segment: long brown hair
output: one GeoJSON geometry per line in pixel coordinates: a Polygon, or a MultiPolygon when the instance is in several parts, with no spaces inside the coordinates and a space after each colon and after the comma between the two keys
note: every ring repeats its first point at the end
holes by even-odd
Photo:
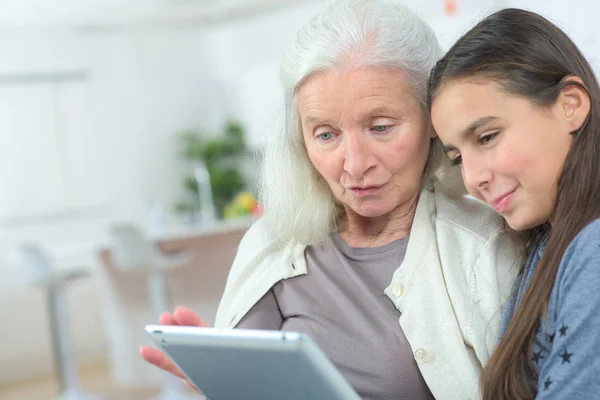
{"type": "Polygon", "coordinates": [[[548,223],[531,230],[530,253],[543,241],[544,245],[543,253],[530,284],[503,337],[484,369],[481,380],[483,400],[513,400],[530,399],[534,397],[527,380],[533,376],[533,368],[529,361],[530,352],[540,318],[544,315],[562,257],[569,244],[585,226],[600,216],[600,90],[592,69],[577,47],[564,32],[547,20],[534,13],[517,9],[503,9],[484,19],[457,41],[433,69],[429,83],[429,107],[442,86],[449,81],[462,78],[479,77],[496,81],[509,93],[526,98],[543,108],[551,106],[565,87],[574,84],[585,88],[590,99],[590,110],[587,120],[579,130],[572,133],[573,142],[558,180],[558,193],[552,216],[552,229],[548,223]],[[583,81],[583,86],[567,78],[575,75],[583,81]]]}

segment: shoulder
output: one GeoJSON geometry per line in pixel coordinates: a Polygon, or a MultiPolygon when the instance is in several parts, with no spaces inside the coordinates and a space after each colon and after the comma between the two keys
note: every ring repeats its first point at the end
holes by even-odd
{"type": "Polygon", "coordinates": [[[442,193],[425,191],[420,201],[423,205],[420,210],[429,210],[421,213],[413,226],[418,229],[418,225],[426,223],[425,218],[430,218],[433,230],[433,237],[428,235],[424,238],[428,240],[434,239],[437,243],[438,250],[444,262],[460,260],[462,266],[474,266],[477,260],[482,261],[487,265],[491,260],[512,266],[521,264],[524,254],[525,242],[523,234],[514,231],[506,225],[503,217],[485,204],[472,197],[463,195],[454,197],[450,197],[442,193]],[[482,254],[484,259],[479,260],[482,254]]]}
{"type": "Polygon", "coordinates": [[[485,298],[489,309],[495,308],[497,304],[502,304],[508,297],[515,279],[523,264],[525,256],[525,237],[506,226],[503,217],[483,203],[471,197],[464,196],[455,198],[437,195],[436,233],[443,264],[456,271],[463,271],[471,295],[476,302],[485,298]]]}
{"type": "Polygon", "coordinates": [[[456,311],[464,315],[463,327],[465,340],[474,347],[479,359],[484,363],[497,340],[497,332],[500,321],[501,310],[509,295],[515,279],[523,263],[525,246],[522,236],[506,226],[502,217],[485,204],[469,196],[449,197],[440,193],[435,193],[435,214],[433,218],[440,262],[443,270],[446,287],[456,311]]]}
{"type": "Polygon", "coordinates": [[[504,268],[506,264],[512,268],[521,265],[524,257],[525,243],[524,235],[511,229],[505,222],[504,218],[484,203],[470,196],[464,195],[452,197],[436,192],[435,197],[435,226],[438,243],[441,250],[454,257],[462,253],[461,259],[472,266],[478,261],[493,269],[504,268]]]}
{"type": "Polygon", "coordinates": [[[260,247],[267,244],[271,241],[267,232],[266,225],[262,219],[258,218],[259,219],[254,220],[247,231],[244,235],[240,242],[240,250],[245,249],[249,250],[256,247],[256,246],[260,247]]]}
{"type": "Polygon", "coordinates": [[[274,283],[286,277],[286,271],[282,266],[282,259],[292,250],[297,250],[295,246],[291,243],[286,244],[276,240],[269,234],[263,220],[258,219],[251,226],[240,241],[235,258],[229,272],[224,292],[219,305],[216,320],[216,326],[223,327],[230,327],[236,324],[257,301],[267,292],[274,283]]]}
{"type": "MultiPolygon", "coordinates": [[[[230,277],[243,273],[245,276],[253,271],[261,270],[265,268],[271,269],[280,265],[287,265],[289,261],[294,260],[294,264],[301,265],[300,271],[305,271],[304,252],[307,246],[294,240],[282,240],[276,237],[271,233],[263,219],[257,219],[244,235],[240,242],[230,273],[230,277]]],[[[286,270],[286,274],[291,272],[286,270]]]]}
{"type": "Polygon", "coordinates": [[[245,269],[247,265],[252,263],[259,258],[264,258],[268,254],[277,253],[277,248],[282,246],[277,246],[276,241],[269,234],[263,219],[258,219],[253,222],[240,241],[234,261],[231,269],[231,273],[234,274],[241,269],[245,269]]]}
{"type": "Polygon", "coordinates": [[[582,251],[589,252],[591,251],[595,253],[599,250],[597,246],[600,246],[600,219],[596,219],[590,223],[583,229],[582,229],[570,244],[565,254],[570,253],[582,251]]]}
{"type": "Polygon", "coordinates": [[[240,241],[238,252],[238,256],[251,257],[263,252],[267,249],[271,252],[275,252],[296,243],[294,240],[287,240],[285,241],[275,236],[268,228],[266,219],[260,218],[256,218],[251,225],[240,241]]]}
{"type": "Polygon", "coordinates": [[[488,206],[475,198],[466,195],[455,197],[449,197],[441,193],[435,193],[437,215],[436,216],[436,225],[443,225],[446,230],[468,237],[477,242],[484,243],[502,233],[513,233],[505,224],[503,217],[488,206]]]}
{"type": "Polygon", "coordinates": [[[600,244],[600,219],[596,219],[582,229],[569,245],[566,250],[562,258],[557,280],[563,283],[572,283],[573,280],[583,280],[582,283],[597,286],[600,282],[600,244]]]}
{"type": "Polygon", "coordinates": [[[570,275],[591,264],[595,270],[600,271],[596,264],[600,263],[600,219],[596,219],[590,223],[583,229],[579,232],[566,249],[561,261],[561,266],[559,274],[569,272],[570,275]]]}

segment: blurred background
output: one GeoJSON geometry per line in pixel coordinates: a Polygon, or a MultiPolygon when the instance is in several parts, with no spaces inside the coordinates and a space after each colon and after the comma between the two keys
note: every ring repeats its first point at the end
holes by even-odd
{"type": "MultiPolygon", "coordinates": [[[[265,137],[276,134],[276,118],[280,103],[278,64],[284,47],[298,28],[329,0],[0,0],[0,341],[0,399],[84,399],[88,391],[110,398],[150,398],[172,386],[137,357],[138,345],[150,343],[143,331],[144,324],[155,323],[158,308],[182,304],[195,308],[211,323],[237,244],[261,206],[255,202],[257,170],[265,137]]],[[[499,8],[514,6],[541,12],[568,32],[596,68],[600,49],[597,17],[600,5],[585,0],[406,0],[435,30],[444,49],[483,16],[499,8]]]]}

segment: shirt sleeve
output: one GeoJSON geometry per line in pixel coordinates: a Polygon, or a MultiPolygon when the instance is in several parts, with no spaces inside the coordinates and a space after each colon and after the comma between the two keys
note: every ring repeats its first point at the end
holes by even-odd
{"type": "Polygon", "coordinates": [[[555,331],[550,335],[552,346],[538,378],[538,387],[537,400],[561,399],[580,400],[597,398],[600,391],[600,221],[595,221],[583,230],[570,245],[564,255],[549,304],[554,307],[555,331]]]}
{"type": "Polygon", "coordinates": [[[271,289],[256,303],[240,321],[235,328],[244,329],[278,330],[282,329],[283,319],[273,290],[271,289]]]}

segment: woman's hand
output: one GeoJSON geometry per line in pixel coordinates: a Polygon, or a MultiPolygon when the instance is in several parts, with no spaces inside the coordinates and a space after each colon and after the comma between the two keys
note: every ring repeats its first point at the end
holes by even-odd
{"type": "MultiPolygon", "coordinates": [[[[180,306],[172,313],[165,312],[160,315],[159,320],[159,325],[170,325],[200,327],[208,327],[208,325],[196,314],[190,309],[185,307],[180,306]]],[[[161,369],[183,379],[193,388],[197,390],[192,383],[188,381],[182,373],[170,360],[164,353],[157,349],[147,346],[140,346],[140,354],[143,359],[161,369]]]]}

